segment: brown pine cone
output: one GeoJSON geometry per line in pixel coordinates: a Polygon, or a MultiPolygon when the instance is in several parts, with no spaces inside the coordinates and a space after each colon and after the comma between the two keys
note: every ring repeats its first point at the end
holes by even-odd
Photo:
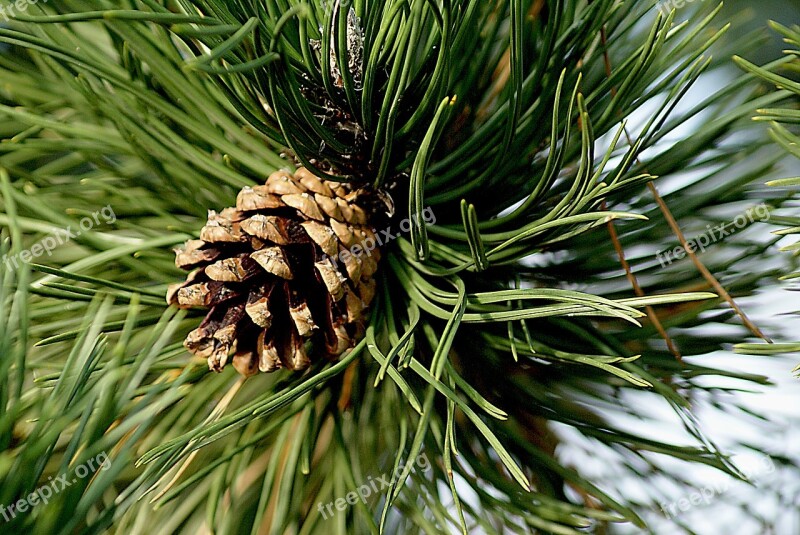
{"type": "Polygon", "coordinates": [[[188,335],[183,345],[195,355],[207,358],[211,370],[222,371],[234,351],[233,366],[243,375],[274,371],[282,367],[292,370],[304,370],[319,356],[336,360],[363,336],[366,312],[375,294],[375,274],[380,256],[377,239],[370,226],[373,191],[321,179],[301,167],[294,175],[284,171],[273,172],[263,186],[245,187],[238,195],[235,208],[227,208],[218,213],[211,211],[199,239],[187,241],[183,249],[176,249],[176,264],[180,269],[192,270],[185,282],[171,286],[166,301],[182,308],[203,307],[211,309],[200,326],[188,335]]]}

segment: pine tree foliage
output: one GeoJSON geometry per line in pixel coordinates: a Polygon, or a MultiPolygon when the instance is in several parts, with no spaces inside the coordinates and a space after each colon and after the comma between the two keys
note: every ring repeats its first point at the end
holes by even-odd
{"type": "MultiPolygon", "coordinates": [[[[776,94],[783,94],[792,99],[790,106],[760,109],[755,121],[769,121],[772,125],[771,136],[774,141],[792,155],[800,159],[800,140],[796,126],[800,121],[800,112],[797,108],[797,104],[800,100],[800,83],[797,79],[797,73],[800,66],[800,26],[787,27],[772,22],[773,29],[783,36],[784,41],[792,47],[786,51],[787,61],[778,68],[772,70],[759,67],[742,58],[734,58],[742,68],[759,76],[766,82],[777,89],[776,94]]],[[[761,344],[741,344],[737,346],[738,351],[762,354],[774,354],[784,352],[800,352],[800,342],[765,346],[761,344]]],[[[782,216],[775,222],[787,227],[774,232],[780,236],[791,236],[800,234],[800,219],[796,216],[782,216]]],[[[771,181],[768,185],[784,188],[795,188],[800,185],[800,178],[793,177],[771,181]]],[[[800,242],[785,246],[783,250],[791,252],[795,258],[800,254],[800,242]]],[[[783,279],[792,281],[800,277],[800,271],[784,275],[783,279]]]]}
{"type": "MultiPolygon", "coordinates": [[[[766,174],[775,160],[746,161],[761,145],[740,135],[755,112],[785,100],[786,93],[761,94],[748,74],[690,106],[684,98],[701,77],[728,62],[730,50],[710,51],[724,32],[711,9],[682,24],[656,13],[653,1],[571,0],[324,2],[221,0],[68,0],[35,4],[0,31],[0,204],[6,258],[15,258],[65,227],[82,231],[44,257],[3,265],[0,299],[0,504],[11,504],[104,451],[110,467],[63,490],[49,501],[3,526],[17,533],[354,533],[529,532],[571,534],[627,522],[644,530],[644,516],[662,497],[656,485],[635,496],[617,491],[560,455],[560,445],[569,440],[616,457],[625,472],[647,480],[656,472],[680,485],[682,478],[667,462],[709,465],[737,477],[737,469],[702,432],[690,409],[693,396],[724,394],[726,378],[764,386],[766,377],[677,360],[646,312],[651,306],[685,357],[707,353],[748,335],[737,318],[685,258],[662,268],[655,253],[678,245],[646,184],[658,181],[665,201],[687,232],[720,223],[761,200],[750,184],[766,174]],[[383,248],[375,302],[364,338],[336,363],[316,362],[304,375],[285,372],[240,379],[231,369],[217,375],[187,353],[180,342],[201,321],[202,311],[181,311],[165,303],[166,287],[183,279],[171,248],[197,236],[209,211],[232,206],[241,187],[263,184],[269,173],[302,165],[329,179],[362,183],[389,191],[408,230],[383,248]],[[615,416],[650,418],[645,406],[670,406],[685,429],[684,441],[646,435],[615,416]],[[331,517],[320,507],[388,474],[389,484],[331,517]],[[633,293],[609,230],[615,232],[645,295],[633,293]],[[116,217],[84,229],[80,222],[108,205],[116,217]],[[419,217],[426,209],[436,216],[432,226],[419,217]]],[[[759,267],[772,245],[742,235],[726,240],[702,260],[734,296],[748,294],[773,272],[759,267]]]]}

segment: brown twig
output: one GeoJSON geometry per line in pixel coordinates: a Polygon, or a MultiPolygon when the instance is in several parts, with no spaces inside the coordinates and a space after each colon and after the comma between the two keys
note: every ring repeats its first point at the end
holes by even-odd
{"type": "MultiPolygon", "coordinates": [[[[628,262],[623,248],[617,234],[614,221],[610,220],[607,224],[608,230],[621,265],[635,293],[639,297],[644,297],[645,293],[641,287],[628,262]]],[[[654,310],[651,306],[646,306],[645,311],[649,320],[659,334],[664,340],[671,354],[680,362],[682,362],[682,357],[679,350],[667,332],[654,310]]],[[[604,52],[603,52],[606,74],[610,78],[612,74],[612,69],[610,59],[606,45],[607,43],[605,31],[605,26],[601,30],[601,40],[604,47],[604,52]]],[[[602,210],[606,210],[607,206],[605,200],[602,203],[602,210]]],[[[616,95],[616,87],[611,88],[612,95],[616,95]]]]}
{"type": "Polygon", "coordinates": [[[683,233],[674,217],[653,183],[649,181],[648,186],[668,224],[697,269],[714,289],[733,309],[741,319],[744,325],[756,336],[769,343],[773,341],[763,333],[749,318],[711,272],[703,264],[689,245],[683,233]]]}
{"type": "Polygon", "coordinates": [[[342,392],[338,401],[338,407],[340,411],[344,411],[350,406],[353,387],[353,383],[356,371],[357,361],[355,361],[346,369],[343,378],[342,392]]]}
{"type": "MultiPolygon", "coordinates": [[[[772,342],[749,318],[711,272],[705,266],[695,253],[693,249],[689,247],[686,239],[675,218],[659,193],[654,183],[650,181],[647,185],[666,221],[697,269],[703,277],[711,286],[732,308],[740,318],[745,326],[756,336],[771,344],[772,342]]],[[[611,77],[611,63],[608,53],[605,26],[601,30],[601,40],[604,47],[604,57],[607,75],[611,77]]],[[[630,147],[634,145],[627,128],[623,125],[623,131],[630,147]]],[[[658,328],[656,316],[648,311],[648,315],[652,322],[655,318],[654,324],[658,328]]],[[[635,281],[635,278],[628,268],[625,269],[629,279],[635,281]]],[[[665,339],[669,345],[672,343],[664,333],[665,339]]],[[[616,93],[616,88],[611,87],[612,95],[616,93]]],[[[633,282],[635,290],[639,283],[633,282]]],[[[635,161],[641,164],[637,155],[635,161]]],[[[623,267],[627,264],[623,259],[623,267]]],[[[613,222],[608,224],[613,228],[613,222]]]]}
{"type": "MultiPolygon", "coordinates": [[[[634,290],[635,294],[639,297],[644,297],[645,293],[641,287],[626,258],[624,250],[619,240],[618,235],[613,220],[607,222],[607,227],[620,263],[624,270],[627,278],[634,290]]],[[[679,362],[682,362],[682,357],[679,350],[667,332],[654,310],[651,306],[646,306],[645,311],[650,321],[659,334],[665,341],[669,350],[679,362]]],[[[606,202],[603,201],[601,210],[606,210],[606,202]]]]}

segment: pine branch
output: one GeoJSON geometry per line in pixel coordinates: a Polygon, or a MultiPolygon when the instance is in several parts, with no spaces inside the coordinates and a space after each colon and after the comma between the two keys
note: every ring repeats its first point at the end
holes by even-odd
{"type": "MultiPolygon", "coordinates": [[[[654,14],[654,2],[579,1],[303,2],[69,0],[33,6],[0,31],[0,77],[0,173],[2,181],[0,224],[9,230],[1,253],[17,255],[108,205],[115,214],[33,262],[3,269],[0,293],[0,440],[1,504],[16,503],[48,481],[105,452],[110,466],[9,523],[14,532],[119,533],[230,533],[587,532],[625,521],[643,529],[664,495],[657,484],[640,496],[623,495],[562,455],[562,444],[587,445],[617,461],[622,473],[645,479],[657,471],[674,483],[687,485],[670,460],[710,466],[737,478],[742,475],[704,433],[690,411],[692,397],[726,391],[729,378],[753,387],[769,384],[765,376],[675,360],[642,310],[652,306],[685,356],[702,355],[743,339],[744,333],[712,335],[706,329],[731,323],[703,279],[680,264],[661,267],[655,255],[677,244],[645,190],[652,180],[670,185],[663,197],[688,233],[723,223],[763,199],[748,186],[772,169],[774,157],[746,167],[741,160],[763,146],[747,134],[750,115],[783,102],[789,93],[760,94],[756,89],[757,68],[694,105],[687,105],[693,86],[727,63],[725,52],[711,57],[726,29],[715,30],[715,9],[684,24],[654,14]],[[179,341],[201,321],[197,310],[179,311],[158,298],[182,278],[169,249],[198,234],[209,210],[235,205],[239,188],[262,183],[271,172],[303,166],[333,180],[348,180],[387,189],[400,208],[391,225],[408,218],[408,229],[385,247],[376,300],[364,338],[337,363],[318,362],[304,374],[281,372],[248,378],[211,373],[184,350],[179,341]],[[653,418],[645,407],[662,404],[674,412],[685,439],[652,438],[619,417],[653,418]],[[646,297],[633,297],[606,226],[611,220],[646,297]],[[325,506],[394,472],[400,476],[342,510],[325,506]],[[435,225],[419,219],[425,209],[436,216],[435,225]]],[[[745,295],[775,274],[764,267],[772,245],[737,235],[717,244],[704,261],[734,296],[745,295]]],[[[790,143],[789,131],[777,128],[774,137],[790,143]]],[[[790,110],[766,114],[791,120],[790,110]]]]}

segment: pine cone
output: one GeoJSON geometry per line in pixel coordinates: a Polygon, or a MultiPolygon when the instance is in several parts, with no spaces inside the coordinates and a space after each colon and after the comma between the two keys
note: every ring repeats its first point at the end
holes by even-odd
{"type": "Polygon", "coordinates": [[[234,350],[233,365],[243,375],[274,371],[282,367],[292,370],[304,370],[319,356],[335,360],[363,337],[366,311],[375,294],[375,274],[380,256],[375,235],[369,224],[374,207],[372,190],[320,179],[303,167],[293,175],[284,171],[273,173],[263,186],[245,187],[238,195],[235,208],[227,208],[218,213],[211,211],[199,239],[187,241],[183,249],[176,249],[176,266],[191,271],[185,282],[170,287],[166,301],[182,308],[201,307],[211,308],[200,326],[188,335],[184,344],[189,351],[207,359],[211,370],[222,371],[234,350]]]}

